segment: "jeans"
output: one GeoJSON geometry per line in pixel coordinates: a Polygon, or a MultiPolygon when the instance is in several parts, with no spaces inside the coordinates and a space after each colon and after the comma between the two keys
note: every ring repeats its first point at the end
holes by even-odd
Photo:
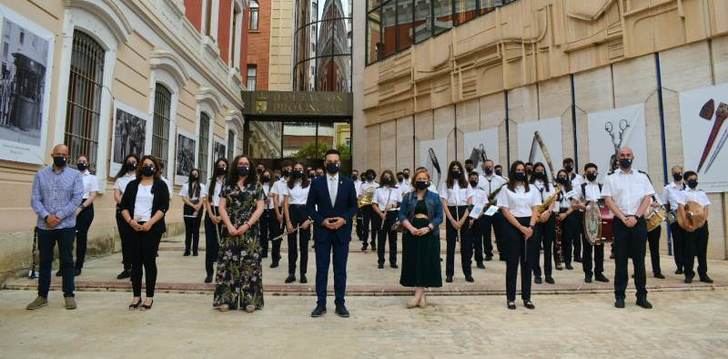
{"type": "Polygon", "coordinates": [[[75,233],[75,228],[66,228],[64,229],[46,230],[38,229],[39,270],[38,295],[41,297],[47,298],[51,282],[51,273],[55,243],[58,242],[59,248],[59,258],[63,281],[63,290],[65,298],[74,296],[75,285],[74,280],[73,244],[75,233]]]}
{"type": "Polygon", "coordinates": [[[131,253],[132,257],[131,278],[133,292],[135,297],[141,297],[141,281],[144,271],[145,281],[146,296],[150,298],[154,297],[157,275],[156,259],[161,238],[161,233],[154,231],[146,232],[135,232],[130,236],[130,240],[132,247],[131,253]]]}

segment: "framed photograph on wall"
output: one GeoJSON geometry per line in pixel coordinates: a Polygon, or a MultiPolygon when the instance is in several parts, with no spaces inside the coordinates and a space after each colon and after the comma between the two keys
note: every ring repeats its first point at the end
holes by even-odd
{"type": "Polygon", "coordinates": [[[117,100],[114,105],[114,121],[112,141],[112,151],[110,167],[110,173],[114,174],[119,171],[127,155],[131,154],[135,154],[140,157],[147,154],[147,148],[151,147],[146,143],[150,141],[147,135],[149,124],[149,115],[117,100]]]}
{"type": "Polygon", "coordinates": [[[175,155],[176,159],[175,170],[175,183],[180,185],[186,183],[187,183],[190,171],[195,167],[196,142],[192,134],[184,130],[178,129],[176,141],[176,148],[175,155]]]}

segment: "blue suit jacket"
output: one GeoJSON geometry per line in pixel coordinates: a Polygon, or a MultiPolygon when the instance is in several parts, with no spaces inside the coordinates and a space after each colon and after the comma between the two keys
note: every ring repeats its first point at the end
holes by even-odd
{"type": "Polygon", "coordinates": [[[328,175],[314,179],[311,184],[307,201],[307,207],[310,218],[312,218],[315,225],[315,233],[316,239],[338,239],[342,241],[351,241],[352,220],[358,209],[356,193],[353,181],[349,178],[345,177],[340,174],[335,205],[332,207],[327,183],[328,179],[328,175]],[[335,217],[343,217],[347,223],[337,231],[332,231],[322,226],[324,219],[335,217]]]}

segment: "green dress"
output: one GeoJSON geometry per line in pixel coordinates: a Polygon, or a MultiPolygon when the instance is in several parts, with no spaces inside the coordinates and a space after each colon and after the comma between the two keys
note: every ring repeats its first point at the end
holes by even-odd
{"type": "MultiPolygon", "coordinates": [[[[414,236],[405,230],[403,234],[402,265],[400,284],[406,287],[442,287],[442,282],[440,256],[440,241],[432,232],[420,237],[414,236]]],[[[430,221],[425,218],[414,218],[410,223],[416,228],[422,228],[429,225],[430,221]]],[[[415,209],[415,214],[426,214],[428,213],[426,204],[424,200],[418,200],[415,209]]]]}
{"type": "MultiPolygon", "coordinates": [[[[254,305],[257,311],[264,307],[260,239],[259,228],[257,224],[241,236],[230,236],[225,226],[222,227],[217,263],[216,285],[213,306],[227,304],[230,309],[244,309],[249,305],[254,305]]],[[[219,195],[226,200],[227,212],[231,222],[236,228],[249,220],[256,208],[256,201],[264,199],[264,191],[260,184],[249,185],[243,190],[236,184],[224,186],[219,195]]]]}

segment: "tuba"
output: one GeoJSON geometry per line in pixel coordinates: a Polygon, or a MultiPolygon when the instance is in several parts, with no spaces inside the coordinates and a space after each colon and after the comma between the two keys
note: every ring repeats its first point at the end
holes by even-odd
{"type": "Polygon", "coordinates": [[[360,208],[371,205],[373,201],[374,194],[377,188],[372,186],[368,188],[358,200],[358,208],[360,208]]]}
{"type": "Polygon", "coordinates": [[[688,232],[693,232],[702,227],[706,222],[705,210],[703,206],[696,202],[692,201],[688,201],[685,205],[679,206],[677,213],[677,222],[682,229],[688,232]]]}

